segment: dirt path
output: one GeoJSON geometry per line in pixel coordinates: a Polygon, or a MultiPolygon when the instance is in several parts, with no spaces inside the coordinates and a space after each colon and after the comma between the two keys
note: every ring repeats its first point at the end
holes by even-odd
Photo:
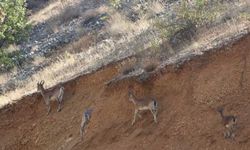
{"type": "Polygon", "coordinates": [[[143,84],[136,83],[133,79],[124,81],[110,87],[105,87],[103,83],[109,80],[117,74],[118,70],[115,65],[110,66],[91,75],[81,77],[66,84],[66,91],[64,107],[62,111],[58,113],[56,111],[56,104],[52,104],[52,111],[50,115],[46,117],[46,108],[40,96],[35,94],[25,98],[17,103],[0,110],[0,149],[7,150],[29,149],[30,150],[65,150],[69,149],[78,150],[82,149],[111,150],[144,149],[193,150],[209,149],[214,150],[220,150],[224,149],[231,150],[248,150],[250,146],[250,103],[250,79],[250,53],[249,49],[250,45],[250,35],[229,47],[213,52],[208,53],[189,62],[177,70],[168,67],[148,82],[143,84]],[[129,85],[133,86],[138,97],[149,96],[153,95],[159,100],[160,108],[158,119],[160,123],[154,124],[153,119],[150,113],[145,113],[143,119],[138,119],[134,126],[131,126],[133,111],[133,106],[127,99],[127,89],[129,85]],[[237,131],[235,140],[225,140],[223,136],[223,128],[220,122],[220,118],[218,114],[215,110],[218,106],[224,106],[227,114],[234,114],[238,116],[239,120],[239,126],[237,131]],[[89,106],[94,109],[93,115],[90,123],[88,127],[84,142],[80,142],[79,129],[82,111],[89,106]]]}

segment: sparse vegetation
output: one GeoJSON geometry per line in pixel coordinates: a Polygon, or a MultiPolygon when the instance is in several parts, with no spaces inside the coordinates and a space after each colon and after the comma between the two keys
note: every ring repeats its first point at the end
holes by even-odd
{"type": "Polygon", "coordinates": [[[163,20],[159,20],[155,23],[155,27],[160,30],[161,34],[162,39],[163,38],[167,38],[167,39],[171,38],[174,34],[183,29],[187,26],[191,24],[190,23],[185,21],[185,20],[180,21],[179,19],[177,23],[177,21],[169,22],[168,23],[161,21],[163,20]]]}
{"type": "Polygon", "coordinates": [[[180,18],[186,20],[186,22],[190,22],[190,23],[195,25],[196,27],[205,25],[210,24],[215,21],[216,18],[223,8],[223,6],[217,1],[196,0],[195,0],[194,3],[194,5],[186,3],[188,2],[186,1],[182,1],[181,5],[178,10],[177,17],[178,18],[180,18]]]}
{"type": "Polygon", "coordinates": [[[181,1],[181,4],[176,6],[176,12],[173,14],[165,13],[163,17],[157,20],[154,25],[156,28],[161,34],[161,38],[169,40],[170,44],[173,48],[181,48],[179,47],[183,45],[180,43],[190,42],[194,37],[195,39],[196,32],[195,34],[196,30],[197,29],[204,26],[208,26],[214,23],[219,15],[225,11],[222,4],[218,1],[194,0],[193,4],[186,1],[181,1]]]}
{"type": "Polygon", "coordinates": [[[209,4],[207,4],[207,1],[203,0],[195,0],[193,5],[189,3],[186,1],[182,1],[181,4],[176,7],[176,16],[168,16],[171,14],[165,14],[166,17],[163,17],[168,19],[171,17],[175,17],[172,19],[170,19],[167,23],[166,20],[158,20],[155,25],[158,28],[162,31],[163,35],[163,37],[167,37],[169,38],[177,32],[186,28],[193,26],[198,27],[209,24],[215,21],[216,18],[222,9],[222,6],[217,2],[212,2],[209,4]]]}

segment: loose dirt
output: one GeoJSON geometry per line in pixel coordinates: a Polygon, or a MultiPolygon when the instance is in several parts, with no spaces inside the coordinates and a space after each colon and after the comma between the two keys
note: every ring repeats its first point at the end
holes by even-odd
{"type": "Polygon", "coordinates": [[[104,83],[116,76],[120,72],[116,64],[110,65],[90,75],[80,77],[65,84],[65,95],[63,108],[61,112],[56,112],[57,103],[52,103],[52,112],[48,117],[46,114],[46,108],[41,96],[36,94],[26,97],[14,104],[7,106],[0,110],[0,149],[7,150],[80,150],[84,149],[107,150],[157,149],[172,150],[220,150],[224,149],[229,150],[248,150],[250,146],[250,52],[250,35],[249,35],[237,42],[224,48],[212,51],[202,56],[197,57],[177,69],[172,66],[168,66],[145,83],[139,83],[134,79],[125,80],[110,86],[105,86],[104,83]],[[150,112],[145,112],[142,118],[137,120],[133,127],[131,124],[134,108],[133,104],[128,101],[127,91],[129,86],[132,86],[137,97],[141,97],[152,96],[156,97],[159,103],[158,124],[153,123],[153,118],[150,112]],[[232,114],[238,116],[238,126],[235,139],[225,139],[223,135],[224,129],[221,123],[220,117],[215,109],[222,105],[225,109],[225,114],[232,114]],[[88,107],[93,108],[93,114],[83,141],[81,141],[79,132],[82,112],[88,107]]]}

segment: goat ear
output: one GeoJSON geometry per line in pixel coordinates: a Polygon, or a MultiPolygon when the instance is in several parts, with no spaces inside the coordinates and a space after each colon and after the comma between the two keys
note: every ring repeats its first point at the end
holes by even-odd
{"type": "Polygon", "coordinates": [[[128,90],[128,95],[132,95],[133,93],[131,89],[128,90]]]}
{"type": "Polygon", "coordinates": [[[131,93],[131,89],[128,89],[128,94],[130,94],[131,93]]]}
{"type": "Polygon", "coordinates": [[[43,79],[41,82],[41,84],[42,86],[45,82],[43,79]]]}

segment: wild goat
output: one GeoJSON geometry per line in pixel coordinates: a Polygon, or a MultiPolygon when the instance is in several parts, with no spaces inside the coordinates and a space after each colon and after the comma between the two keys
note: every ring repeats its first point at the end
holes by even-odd
{"type": "Polygon", "coordinates": [[[42,81],[37,83],[37,89],[41,94],[44,100],[48,110],[47,115],[50,113],[51,109],[50,105],[50,101],[55,101],[56,99],[58,103],[58,107],[57,112],[61,111],[62,107],[62,104],[64,92],[64,87],[62,86],[51,91],[45,91],[44,87],[43,84],[44,86],[44,81],[42,81]]]}
{"type": "Polygon", "coordinates": [[[217,111],[219,112],[222,119],[222,122],[227,131],[224,133],[224,137],[227,138],[229,138],[234,137],[234,133],[233,133],[235,129],[237,122],[237,117],[232,115],[225,116],[223,113],[224,109],[222,108],[218,108],[217,111]]]}
{"type": "Polygon", "coordinates": [[[92,109],[88,109],[90,108],[87,109],[83,112],[81,125],[80,128],[80,132],[81,140],[83,140],[83,134],[85,131],[86,126],[90,121],[91,116],[92,112],[92,109]]]}
{"type": "Polygon", "coordinates": [[[128,91],[129,101],[133,102],[133,103],[135,107],[134,117],[133,118],[132,125],[134,125],[136,118],[138,115],[141,119],[141,114],[140,116],[139,111],[150,110],[153,116],[155,123],[157,123],[157,118],[158,104],[156,100],[154,99],[147,99],[145,98],[141,99],[137,99],[135,95],[133,94],[132,90],[130,90],[128,91]]]}

